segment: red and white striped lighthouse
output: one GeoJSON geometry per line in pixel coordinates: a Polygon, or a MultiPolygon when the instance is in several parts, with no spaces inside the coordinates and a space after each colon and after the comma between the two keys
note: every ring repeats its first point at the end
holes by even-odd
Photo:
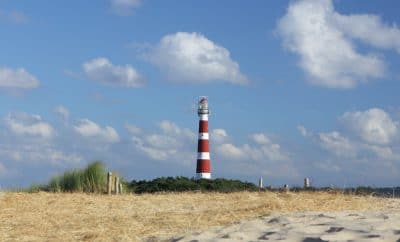
{"type": "Polygon", "coordinates": [[[199,124],[198,148],[196,176],[199,179],[211,179],[210,158],[209,142],[208,123],[208,118],[209,114],[208,103],[207,97],[203,96],[199,98],[198,108],[199,124]]]}

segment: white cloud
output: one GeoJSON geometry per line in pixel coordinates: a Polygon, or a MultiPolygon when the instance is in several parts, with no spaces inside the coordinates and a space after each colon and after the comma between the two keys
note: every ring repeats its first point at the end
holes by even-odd
{"type": "Polygon", "coordinates": [[[151,143],[145,143],[142,138],[136,137],[134,136],[132,139],[135,147],[140,151],[144,152],[148,157],[154,160],[160,160],[158,161],[169,160],[173,160],[174,156],[177,152],[176,148],[166,146],[162,147],[156,147],[158,146],[151,143]]]}
{"type": "Polygon", "coordinates": [[[196,135],[189,129],[180,127],[174,123],[168,120],[163,120],[158,125],[160,132],[158,133],[151,133],[149,134],[140,129],[142,132],[136,132],[132,138],[134,147],[152,160],[177,162],[184,165],[194,164],[195,158],[195,147],[196,135]]]}
{"type": "Polygon", "coordinates": [[[121,66],[113,65],[108,59],[103,57],[99,57],[86,62],[83,64],[83,68],[86,75],[90,80],[96,81],[105,84],[115,86],[134,88],[140,87],[144,85],[143,79],[139,73],[130,65],[121,66]]]}
{"type": "Polygon", "coordinates": [[[393,121],[391,118],[383,109],[373,108],[365,111],[347,112],[338,119],[347,127],[353,132],[360,137],[366,142],[374,144],[386,144],[390,143],[392,139],[396,136],[398,123],[393,121]]]}
{"type": "Polygon", "coordinates": [[[312,135],[304,126],[300,125],[298,125],[297,128],[300,133],[303,137],[311,136],[312,135]]]}
{"type": "Polygon", "coordinates": [[[255,133],[250,136],[253,141],[258,144],[263,145],[271,143],[271,142],[267,136],[265,134],[261,133],[255,133]]]}
{"type": "Polygon", "coordinates": [[[371,54],[362,54],[357,51],[351,37],[355,37],[376,47],[387,48],[394,48],[398,49],[398,29],[395,27],[389,27],[385,25],[376,17],[372,15],[342,15],[336,12],[334,8],[331,0],[304,0],[294,2],[290,5],[285,16],[280,19],[278,26],[278,32],[282,37],[284,42],[284,46],[290,51],[300,56],[300,66],[309,76],[310,83],[331,88],[350,88],[355,87],[358,83],[367,81],[368,79],[384,77],[385,72],[385,66],[383,60],[378,56],[371,54]]]}
{"type": "Polygon", "coordinates": [[[275,161],[279,161],[288,160],[289,158],[282,150],[280,145],[278,144],[273,143],[269,143],[261,146],[261,150],[264,155],[267,159],[275,161]]]}
{"type": "Polygon", "coordinates": [[[306,137],[311,138],[324,149],[335,155],[338,158],[346,157],[349,162],[356,163],[363,162],[363,164],[370,165],[375,163],[383,165],[389,164],[393,161],[400,159],[400,155],[398,152],[398,143],[396,142],[398,122],[393,121],[389,115],[382,109],[372,108],[365,111],[347,112],[339,117],[339,122],[347,128],[341,132],[335,131],[324,133],[319,133],[315,135],[308,131],[306,137]]]}
{"type": "Polygon", "coordinates": [[[342,136],[339,132],[335,131],[331,131],[333,132],[325,133],[319,133],[319,137],[322,147],[340,157],[355,157],[357,152],[355,144],[354,144],[347,138],[342,136]]]}
{"type": "Polygon", "coordinates": [[[110,0],[112,10],[117,14],[123,16],[131,15],[132,14],[134,9],[138,8],[141,4],[141,0],[110,0]]]}
{"type": "Polygon", "coordinates": [[[104,127],[104,128],[92,121],[88,119],[81,119],[78,124],[74,126],[75,131],[79,133],[81,135],[85,137],[89,137],[94,138],[97,140],[103,141],[109,143],[114,143],[119,142],[120,139],[118,134],[115,129],[109,126],[104,127]]]}
{"type": "Polygon", "coordinates": [[[40,83],[38,79],[24,69],[23,68],[13,69],[5,67],[0,67],[0,88],[12,88],[29,89],[36,88],[38,87],[40,83]]]}
{"type": "Polygon", "coordinates": [[[400,155],[393,152],[393,151],[391,147],[374,145],[367,145],[369,144],[365,145],[365,149],[366,149],[373,152],[376,156],[385,160],[396,160],[400,159],[400,155]]]}
{"type": "Polygon", "coordinates": [[[12,113],[8,114],[6,118],[4,119],[5,123],[12,132],[17,135],[24,136],[24,135],[40,137],[45,138],[51,138],[55,135],[55,131],[51,125],[47,123],[42,121],[41,117],[38,115],[32,115],[25,113],[22,112],[18,113],[12,113]]]}
{"type": "Polygon", "coordinates": [[[162,38],[159,44],[154,47],[150,52],[146,54],[146,58],[152,63],[159,67],[169,80],[181,83],[208,83],[218,81],[224,81],[236,84],[248,84],[248,79],[240,71],[238,63],[231,59],[229,50],[211,41],[201,34],[197,33],[178,32],[178,33],[167,35],[162,38]]]}
{"type": "Polygon", "coordinates": [[[341,15],[337,13],[335,15],[335,21],[338,27],[347,35],[352,38],[358,39],[378,48],[387,49],[394,49],[400,54],[400,29],[394,24],[390,26],[384,23],[380,17],[380,16],[369,14],[345,15],[341,15]]]}
{"type": "Polygon", "coordinates": [[[340,172],[342,169],[339,165],[334,162],[330,161],[327,161],[323,162],[314,162],[313,165],[318,168],[324,171],[328,172],[332,172],[332,171],[336,172],[340,172]]]}
{"type": "Polygon", "coordinates": [[[180,142],[175,138],[170,136],[164,135],[155,134],[151,134],[146,136],[145,137],[146,142],[152,145],[154,148],[167,149],[171,148],[174,149],[180,148],[183,144],[180,142]]]}
{"type": "Polygon", "coordinates": [[[182,136],[190,139],[194,139],[196,136],[190,129],[186,128],[181,128],[176,125],[176,124],[172,122],[167,120],[164,120],[159,123],[159,125],[160,129],[166,134],[171,135],[176,137],[178,136],[182,136]]]}
{"type": "Polygon", "coordinates": [[[67,163],[74,164],[78,164],[84,160],[80,155],[73,153],[69,154],[56,148],[51,144],[43,144],[45,143],[37,144],[32,143],[28,144],[24,143],[20,143],[17,147],[11,144],[2,145],[0,148],[0,156],[13,161],[26,162],[32,162],[49,163],[55,165],[59,165],[67,163]]]}
{"type": "Polygon", "coordinates": [[[229,143],[218,144],[216,148],[216,153],[222,157],[229,159],[246,161],[250,160],[259,161],[281,161],[288,160],[288,156],[282,150],[280,145],[272,142],[265,134],[258,133],[250,135],[251,140],[256,144],[252,145],[246,143],[240,146],[229,143]]]}
{"type": "Polygon", "coordinates": [[[69,119],[70,114],[68,109],[65,107],[61,105],[58,106],[53,110],[58,114],[65,120],[69,119]]]}
{"type": "Polygon", "coordinates": [[[244,160],[249,159],[248,153],[247,155],[244,147],[241,148],[229,143],[225,143],[227,144],[222,144],[217,146],[216,148],[216,152],[221,156],[225,158],[236,160],[244,160]]]}
{"type": "Polygon", "coordinates": [[[137,135],[142,133],[143,131],[142,129],[132,124],[126,124],[125,127],[128,132],[133,135],[137,135]]]}
{"type": "Polygon", "coordinates": [[[226,130],[222,129],[214,129],[210,134],[210,139],[211,141],[216,143],[217,144],[225,143],[227,142],[229,138],[227,133],[226,130]]]}

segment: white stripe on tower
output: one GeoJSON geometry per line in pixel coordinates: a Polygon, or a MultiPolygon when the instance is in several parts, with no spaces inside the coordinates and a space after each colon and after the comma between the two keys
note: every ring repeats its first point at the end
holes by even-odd
{"type": "Polygon", "coordinates": [[[205,140],[209,140],[209,134],[207,133],[200,132],[199,135],[198,139],[205,140]]]}
{"type": "Polygon", "coordinates": [[[203,152],[199,151],[198,154],[197,159],[204,160],[210,160],[210,156],[209,152],[203,152]]]}
{"type": "Polygon", "coordinates": [[[208,121],[208,114],[202,114],[198,117],[200,117],[200,120],[207,121],[208,121]]]}

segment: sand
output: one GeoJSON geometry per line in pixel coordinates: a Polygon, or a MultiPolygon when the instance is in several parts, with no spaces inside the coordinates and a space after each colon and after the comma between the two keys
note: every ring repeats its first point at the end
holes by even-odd
{"type": "MultiPolygon", "coordinates": [[[[194,232],[174,237],[167,240],[174,241],[268,241],[291,241],[306,242],[329,241],[400,241],[400,211],[398,210],[388,210],[377,212],[323,212],[325,213],[312,212],[288,214],[275,214],[268,216],[247,221],[243,221],[231,226],[217,227],[207,230],[199,232],[194,232]]],[[[162,240],[161,238],[156,240],[162,240]]]]}
{"type": "Polygon", "coordinates": [[[197,240],[202,241],[213,240],[236,241],[263,241],[262,238],[273,240],[284,238],[289,241],[301,241],[307,238],[319,238],[327,240],[337,235],[337,239],[354,237],[356,241],[369,235],[368,241],[378,240],[395,241],[400,238],[399,232],[399,200],[370,197],[349,196],[338,193],[316,192],[286,193],[262,192],[242,192],[226,194],[220,193],[173,193],[136,195],[130,194],[114,196],[74,193],[25,193],[7,192],[0,195],[0,241],[153,241],[177,239],[184,241],[197,240]]]}

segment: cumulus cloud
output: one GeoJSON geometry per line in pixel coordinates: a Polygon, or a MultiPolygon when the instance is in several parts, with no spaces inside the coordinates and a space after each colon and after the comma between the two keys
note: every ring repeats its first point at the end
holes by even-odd
{"type": "Polygon", "coordinates": [[[164,120],[158,124],[159,129],[159,133],[147,133],[142,130],[139,132],[132,133],[133,135],[132,139],[134,147],[152,160],[165,161],[173,161],[185,165],[192,164],[195,159],[194,145],[196,140],[195,134],[189,129],[180,127],[172,121],[164,120]]]}
{"type": "Polygon", "coordinates": [[[132,14],[134,9],[138,8],[141,4],[141,0],[110,0],[111,7],[114,12],[119,15],[124,16],[130,15],[132,14]]]}
{"type": "Polygon", "coordinates": [[[319,133],[319,138],[321,142],[322,147],[337,155],[337,156],[344,157],[354,157],[356,154],[356,148],[354,144],[347,138],[342,136],[339,132],[335,131],[331,131],[333,132],[325,133],[319,133]]]}
{"type": "Polygon", "coordinates": [[[232,144],[228,143],[224,144],[222,144],[216,147],[216,152],[221,156],[229,159],[238,160],[244,160],[249,159],[249,157],[246,152],[247,149],[248,151],[248,145],[246,145],[242,147],[238,147],[232,144]]]}
{"type": "Polygon", "coordinates": [[[115,65],[108,60],[108,59],[103,57],[99,57],[88,61],[83,64],[83,69],[87,77],[91,80],[99,82],[107,85],[134,88],[140,87],[144,85],[143,79],[139,73],[130,65],[121,66],[115,65]]]}
{"type": "Polygon", "coordinates": [[[370,151],[374,153],[376,156],[385,160],[396,160],[400,159],[400,155],[393,152],[392,148],[387,146],[371,145],[367,144],[363,147],[365,147],[365,149],[370,151]]]}
{"type": "Polygon", "coordinates": [[[335,22],[340,29],[347,35],[352,38],[358,39],[369,44],[378,48],[387,49],[394,49],[400,54],[400,29],[394,24],[391,26],[384,23],[380,16],[369,14],[345,15],[341,15],[337,13],[335,15],[335,22]]]}
{"type": "Polygon", "coordinates": [[[300,56],[300,67],[308,74],[310,83],[331,88],[350,88],[355,87],[358,83],[366,81],[370,79],[383,77],[385,73],[385,65],[383,60],[378,56],[374,54],[363,54],[357,51],[354,39],[361,41],[374,47],[388,49],[395,49],[399,52],[400,40],[400,34],[399,30],[395,25],[389,26],[383,22],[378,16],[372,15],[343,15],[335,11],[334,7],[331,0],[302,0],[291,3],[287,11],[286,15],[281,18],[278,24],[278,31],[283,40],[284,46],[290,51],[300,56]]]}
{"type": "Polygon", "coordinates": [[[195,135],[190,129],[186,128],[181,128],[174,123],[170,121],[166,120],[164,120],[159,123],[159,128],[166,134],[174,136],[182,136],[190,139],[194,139],[196,137],[195,135]]]}
{"type": "Polygon", "coordinates": [[[210,134],[210,140],[216,143],[217,144],[219,144],[227,142],[229,138],[227,133],[226,130],[222,129],[218,128],[220,129],[213,129],[210,134]]]}
{"type": "Polygon", "coordinates": [[[150,141],[148,139],[146,143],[142,138],[136,137],[134,136],[132,139],[133,143],[136,148],[137,149],[142,152],[151,159],[154,160],[164,161],[167,160],[174,160],[174,156],[177,154],[177,150],[173,147],[168,146],[168,144],[161,147],[156,144],[151,143],[147,143],[150,141]]]}
{"type": "Polygon", "coordinates": [[[17,112],[15,113],[11,113],[6,116],[4,120],[7,126],[11,132],[17,135],[22,136],[31,136],[45,138],[52,138],[55,134],[53,127],[49,124],[43,121],[41,117],[38,115],[33,114],[33,115],[22,112],[17,112]]]}
{"type": "Polygon", "coordinates": [[[169,80],[181,83],[209,83],[217,81],[222,81],[229,82],[233,84],[247,84],[249,79],[240,72],[238,63],[231,59],[230,52],[225,48],[208,39],[201,34],[197,33],[178,32],[174,34],[170,34],[163,37],[160,42],[149,51],[145,56],[147,60],[159,67],[162,72],[166,75],[169,80]]]}
{"type": "Polygon", "coordinates": [[[127,124],[126,123],[125,128],[130,134],[135,135],[141,134],[144,131],[141,128],[135,125],[131,124],[127,124]]]}
{"type": "Polygon", "coordinates": [[[267,161],[281,161],[288,160],[288,156],[282,150],[280,145],[271,141],[265,134],[261,133],[258,133],[250,135],[250,139],[255,143],[251,145],[247,143],[238,146],[231,143],[225,143],[217,145],[216,150],[217,154],[224,158],[236,160],[240,160],[267,161]]]}
{"type": "Polygon", "coordinates": [[[57,114],[61,116],[64,120],[67,120],[68,119],[70,114],[68,109],[65,107],[61,105],[57,106],[54,110],[57,114]]]}
{"type": "Polygon", "coordinates": [[[96,138],[96,141],[97,140],[109,143],[114,143],[119,142],[120,139],[118,134],[115,129],[109,126],[103,127],[102,127],[96,123],[88,119],[81,119],[78,123],[78,124],[74,126],[75,131],[81,135],[85,137],[96,138]]]}
{"type": "Polygon", "coordinates": [[[372,108],[365,111],[346,112],[338,118],[342,127],[341,131],[322,132],[315,135],[309,132],[310,135],[304,136],[313,140],[324,149],[333,154],[338,158],[346,157],[348,161],[355,163],[362,162],[366,165],[379,164],[384,164],[393,166],[393,161],[400,159],[400,153],[398,153],[398,130],[398,122],[394,121],[386,111],[376,108],[372,108]]]}
{"type": "Polygon", "coordinates": [[[38,87],[40,83],[38,79],[23,68],[13,69],[5,67],[0,67],[0,88],[8,88],[27,89],[31,89],[36,88],[38,87]]]}
{"type": "Polygon", "coordinates": [[[300,133],[303,137],[311,136],[312,134],[302,125],[298,125],[297,128],[300,133]]]}
{"type": "Polygon", "coordinates": [[[53,165],[60,165],[64,163],[73,164],[78,164],[83,161],[83,157],[77,154],[73,153],[67,153],[57,148],[50,144],[40,144],[24,143],[20,143],[16,149],[15,145],[7,144],[0,147],[0,156],[13,161],[31,162],[49,163],[53,165]]]}
{"type": "Polygon", "coordinates": [[[253,141],[258,144],[263,145],[271,143],[271,142],[267,136],[265,134],[261,133],[255,133],[250,136],[253,141]]]}
{"type": "Polygon", "coordinates": [[[398,122],[394,122],[388,114],[384,110],[377,108],[373,108],[365,111],[347,112],[341,116],[339,120],[348,128],[362,139],[363,141],[374,144],[386,144],[390,143],[392,139],[396,136],[397,130],[398,122]]]}
{"type": "Polygon", "coordinates": [[[313,165],[317,168],[326,172],[333,172],[331,171],[338,172],[339,172],[343,169],[339,166],[340,165],[332,161],[327,160],[329,161],[319,162],[314,162],[313,165]]]}

